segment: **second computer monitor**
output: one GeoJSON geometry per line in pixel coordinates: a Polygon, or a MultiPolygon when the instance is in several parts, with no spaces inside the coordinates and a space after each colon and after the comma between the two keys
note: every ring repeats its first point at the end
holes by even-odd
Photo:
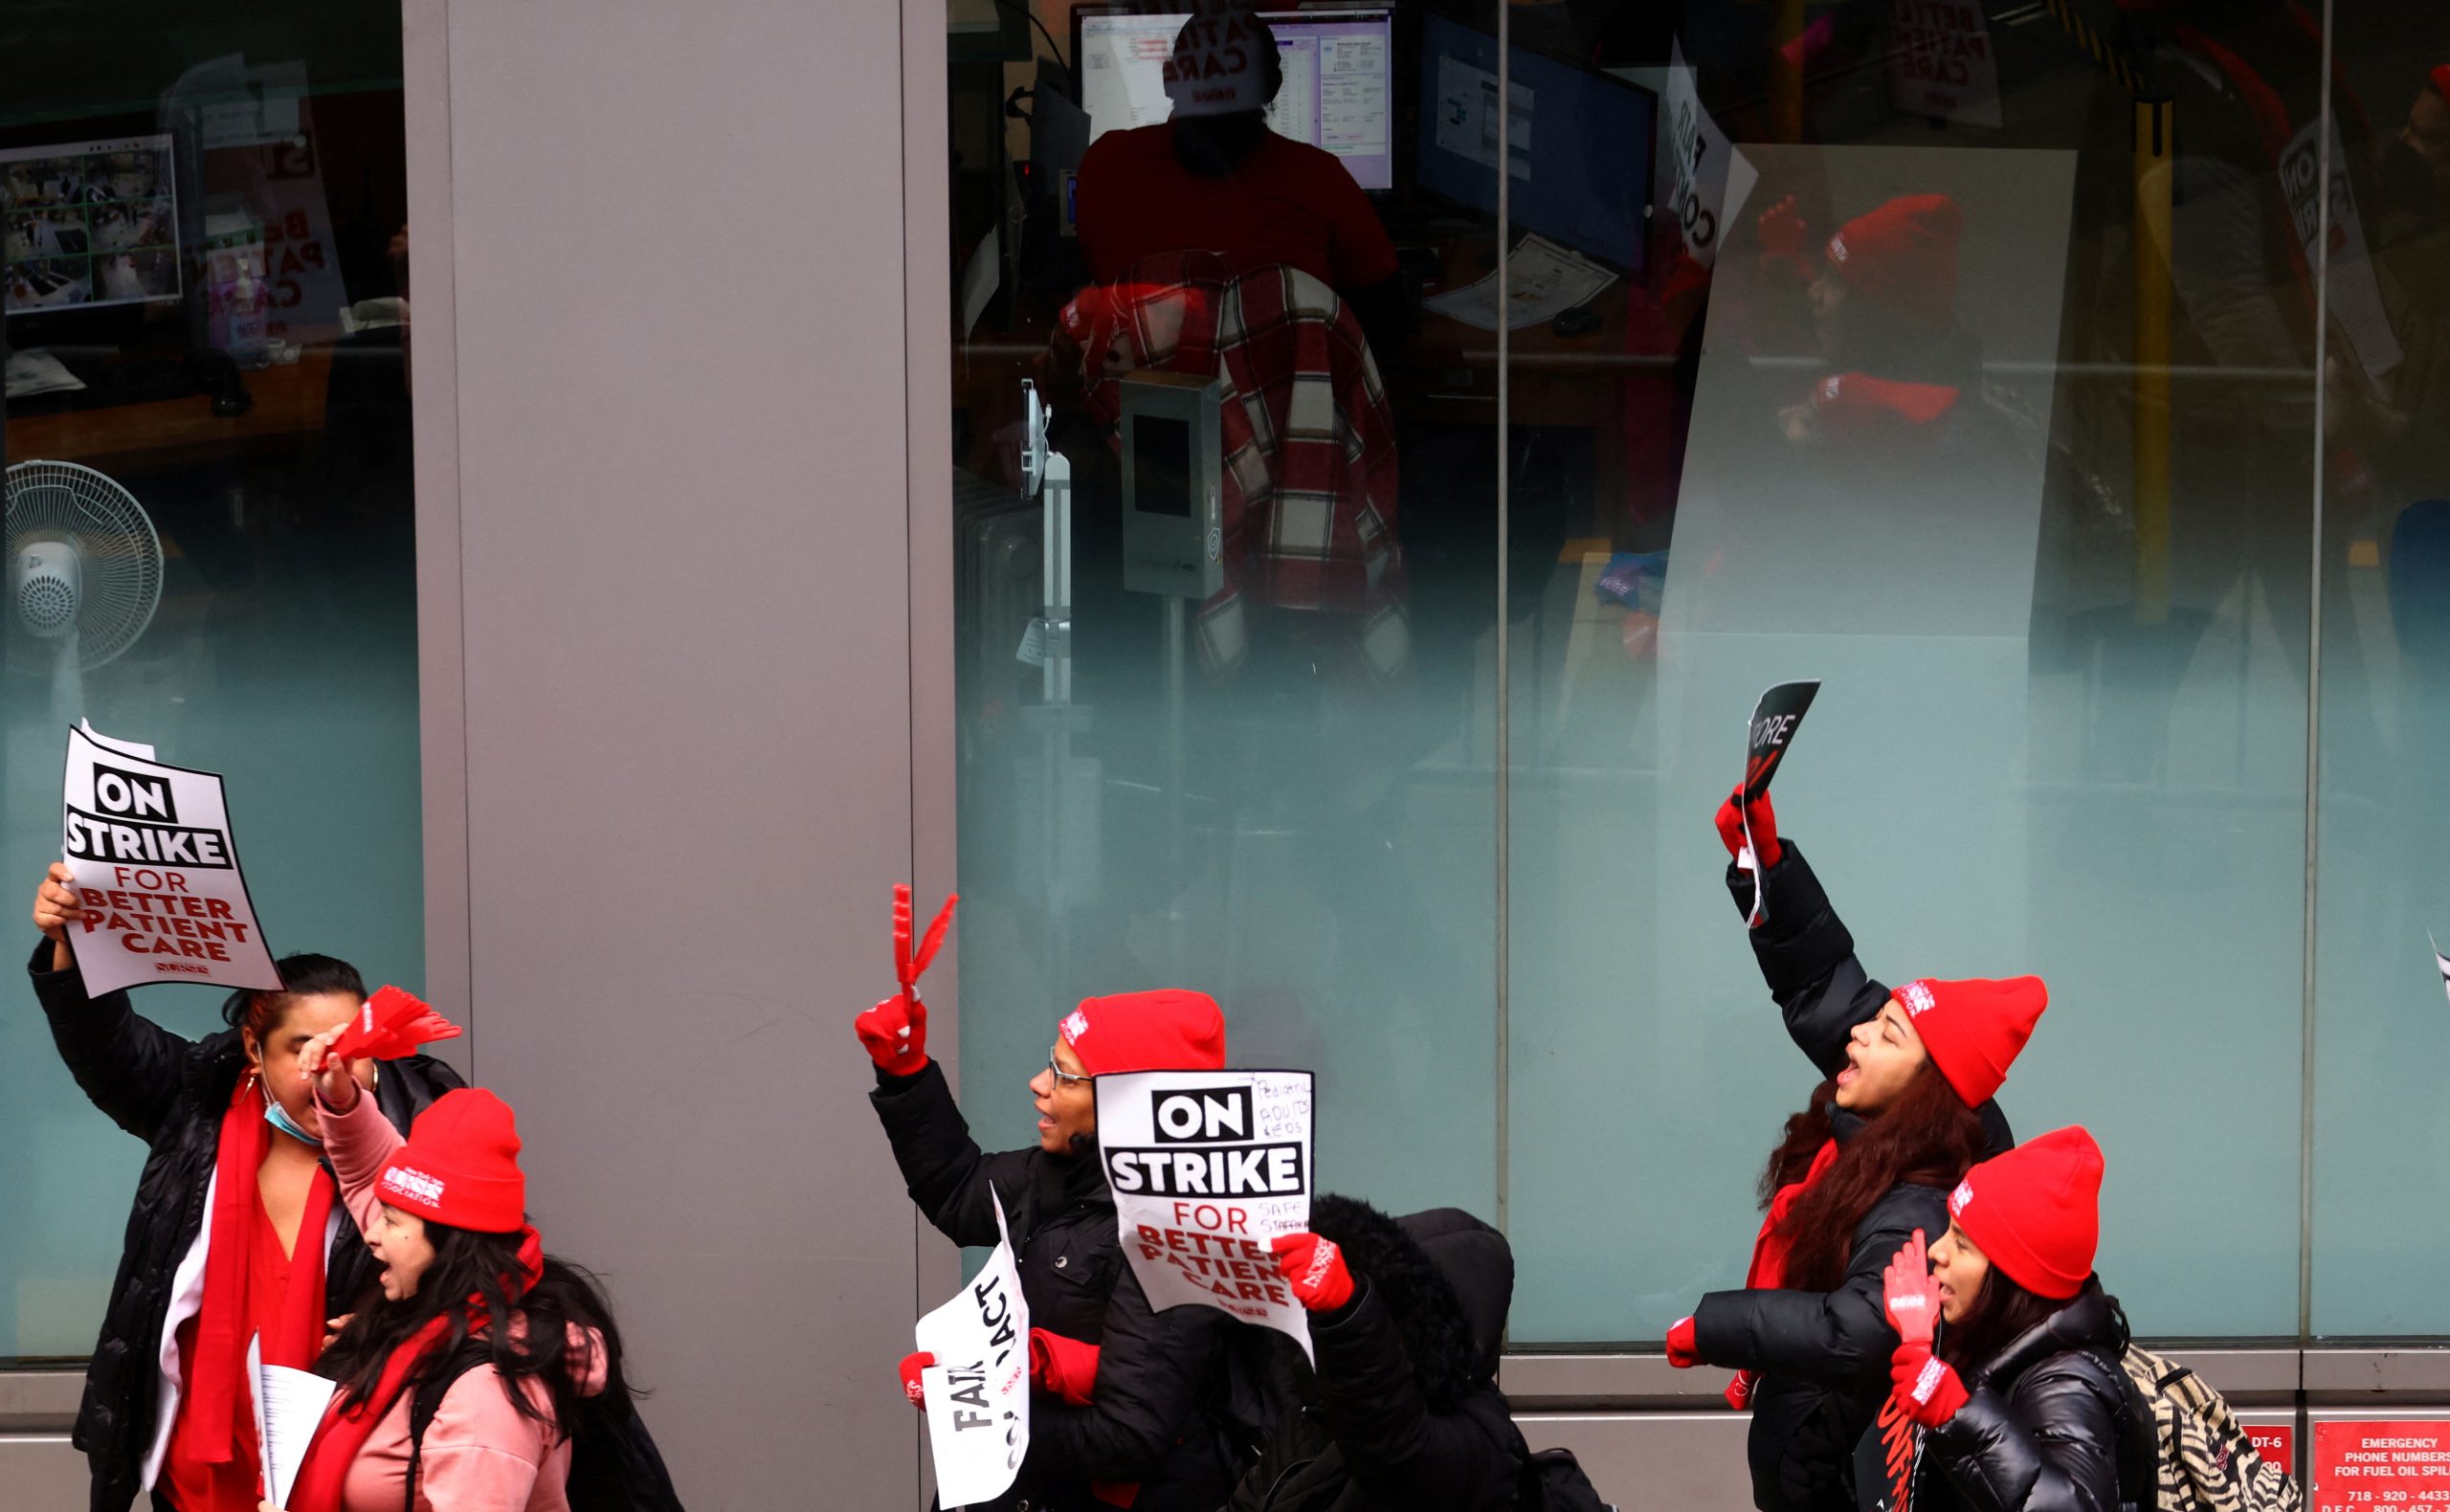
{"type": "MultiPolygon", "coordinates": [[[[1510,54],[1511,106],[1505,131],[1511,228],[1543,235],[1619,268],[1641,271],[1644,252],[1656,113],[1656,98],[1638,86],[1515,47],[1510,54]]],[[[1433,14],[1424,25],[1417,173],[1420,188],[1493,215],[1497,210],[1497,42],[1492,35],[1433,14]]]]}
{"type": "MultiPolygon", "coordinates": [[[[1319,146],[1336,156],[1364,189],[1387,189],[1392,185],[1392,11],[1383,5],[1260,12],[1276,36],[1284,83],[1268,112],[1269,124],[1282,136],[1319,146]]],[[[1074,56],[1092,139],[1107,131],[1147,125],[1167,120],[1172,106],[1164,89],[1164,67],[1190,11],[1157,13],[1092,4],[1074,11],[1074,56]]]]}

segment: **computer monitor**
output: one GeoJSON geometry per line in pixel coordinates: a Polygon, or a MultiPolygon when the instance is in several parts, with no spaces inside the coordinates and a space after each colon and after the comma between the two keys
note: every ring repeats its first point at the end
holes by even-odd
{"type": "MultiPolygon", "coordinates": [[[[1365,190],[1387,190],[1393,182],[1392,9],[1382,5],[1260,11],[1277,39],[1284,84],[1266,115],[1272,127],[1285,137],[1319,146],[1336,156],[1365,190]]],[[[1172,105],[1164,90],[1164,66],[1191,11],[1153,12],[1114,5],[1088,4],[1073,11],[1073,56],[1092,139],[1107,131],[1147,125],[1168,120],[1172,105]]]]}
{"type": "MultiPolygon", "coordinates": [[[[1516,48],[1509,50],[1512,95],[1507,139],[1511,227],[1542,235],[1637,276],[1643,268],[1657,97],[1635,84],[1516,48]]],[[[1425,19],[1422,49],[1421,101],[1416,175],[1420,189],[1493,215],[1497,212],[1497,43],[1491,35],[1434,14],[1425,19]]]]}
{"type": "Polygon", "coordinates": [[[5,267],[0,267],[0,305],[11,317],[80,308],[178,300],[182,292],[182,264],[171,137],[148,134],[33,147],[0,149],[0,235],[5,235],[5,267]]]}

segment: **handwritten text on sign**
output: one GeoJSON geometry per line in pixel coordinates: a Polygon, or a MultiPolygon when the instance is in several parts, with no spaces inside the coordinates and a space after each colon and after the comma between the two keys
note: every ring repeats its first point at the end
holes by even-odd
{"type": "Polygon", "coordinates": [[[1152,1072],[1098,1077],[1096,1084],[1100,1141],[1127,1257],[1153,1308],[1200,1303],[1308,1343],[1306,1314],[1281,1279],[1269,1240],[1308,1227],[1311,1193],[1311,1076],[1305,1072],[1152,1072]]]}

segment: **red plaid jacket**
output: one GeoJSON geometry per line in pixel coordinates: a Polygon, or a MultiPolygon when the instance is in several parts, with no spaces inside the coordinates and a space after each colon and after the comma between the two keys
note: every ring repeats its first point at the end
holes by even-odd
{"type": "Polygon", "coordinates": [[[1400,553],[1392,529],[1397,508],[1398,465],[1392,414],[1357,319],[1329,287],[1309,274],[1280,265],[1236,272],[1216,254],[1178,252],[1144,257],[1116,283],[1086,288],[1062,311],[1062,330],[1079,346],[1089,409],[1111,432],[1120,417],[1119,379],[1138,368],[1225,378],[1221,421],[1226,589],[1216,604],[1240,593],[1278,608],[1368,612],[1391,606],[1401,593],[1400,553]]]}

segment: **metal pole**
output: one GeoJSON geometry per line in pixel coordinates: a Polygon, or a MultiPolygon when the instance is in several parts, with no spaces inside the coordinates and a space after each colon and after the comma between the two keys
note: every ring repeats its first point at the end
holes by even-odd
{"type": "Polygon", "coordinates": [[[2133,320],[2132,492],[2135,522],[2135,612],[2139,624],[2163,624],[2170,612],[2172,271],[2170,258],[2172,212],[2172,106],[2169,100],[2139,100],[2133,103],[2131,261],[2133,320]]]}

